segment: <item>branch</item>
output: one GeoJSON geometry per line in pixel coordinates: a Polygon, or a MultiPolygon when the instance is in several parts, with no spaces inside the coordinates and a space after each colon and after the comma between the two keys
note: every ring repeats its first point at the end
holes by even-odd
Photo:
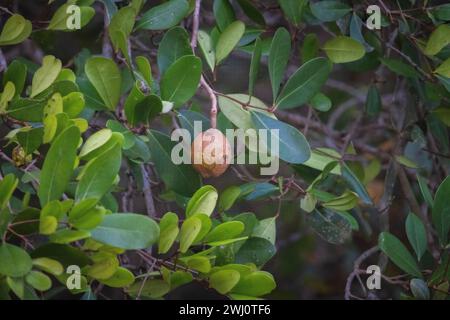
{"type": "Polygon", "coordinates": [[[143,190],[148,216],[152,218],[156,217],[156,211],[153,198],[152,190],[151,188],[149,175],[144,165],[142,163],[141,168],[141,169],[143,177],[143,190]]]}
{"type": "MultiPolygon", "coordinates": [[[[200,81],[200,83],[207,92],[211,101],[210,114],[211,128],[216,128],[217,120],[217,111],[218,113],[217,104],[217,98],[213,90],[202,75],[200,81]]],[[[192,35],[191,40],[191,47],[194,52],[197,45],[197,37],[199,26],[199,16],[201,4],[201,0],[195,0],[195,7],[193,15],[192,35]]]]}
{"type": "Polygon", "coordinates": [[[199,16],[201,4],[201,0],[196,0],[195,2],[195,6],[193,16],[192,34],[191,41],[191,46],[194,51],[197,45],[197,37],[199,26],[199,16]]]}
{"type": "Polygon", "coordinates": [[[3,72],[7,67],[7,63],[4,55],[3,54],[2,50],[0,48],[0,72],[3,72]]]}

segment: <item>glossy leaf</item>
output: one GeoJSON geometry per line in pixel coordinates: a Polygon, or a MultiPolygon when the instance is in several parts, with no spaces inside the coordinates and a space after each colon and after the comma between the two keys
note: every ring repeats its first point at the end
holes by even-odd
{"type": "Polygon", "coordinates": [[[225,294],[232,290],[240,280],[240,273],[234,270],[221,270],[212,274],[209,279],[209,283],[210,287],[216,290],[221,294],[225,294]]]}
{"type": "Polygon", "coordinates": [[[168,29],[174,26],[180,22],[184,18],[188,12],[189,8],[189,3],[185,0],[170,0],[159,5],[153,7],[142,15],[141,19],[136,23],[136,29],[155,30],[161,30],[168,29]]]}
{"type": "Polygon", "coordinates": [[[277,97],[280,87],[281,82],[282,82],[291,51],[291,38],[289,32],[284,28],[278,28],[272,40],[269,55],[268,65],[270,80],[271,80],[273,101],[275,101],[277,97]]]}
{"type": "Polygon", "coordinates": [[[341,18],[351,11],[351,8],[346,4],[342,2],[338,1],[330,0],[325,1],[311,2],[310,5],[311,11],[314,16],[320,20],[324,22],[330,22],[335,21],[341,18]]]}
{"type": "Polygon", "coordinates": [[[161,81],[161,98],[164,100],[174,102],[176,106],[180,106],[189,100],[195,93],[199,84],[202,70],[202,64],[199,58],[191,55],[187,55],[180,58],[168,68],[166,72],[165,72],[161,81]]]}
{"type": "Polygon", "coordinates": [[[197,173],[188,165],[175,165],[171,159],[171,153],[175,143],[170,140],[170,138],[156,131],[150,130],[148,137],[149,141],[148,142],[149,147],[152,154],[152,160],[155,165],[156,170],[161,179],[165,182],[166,188],[174,191],[182,195],[191,196],[200,186],[200,179],[197,173]]]}
{"type": "Polygon", "coordinates": [[[121,145],[116,144],[103,153],[86,164],[79,177],[79,180],[76,191],[75,196],[76,201],[80,201],[85,199],[94,198],[99,199],[104,196],[111,187],[119,171],[121,164],[121,145]]]}
{"type": "Polygon", "coordinates": [[[210,216],[215,208],[217,202],[218,196],[217,190],[212,186],[206,185],[196,191],[192,197],[189,201],[186,208],[186,217],[190,217],[197,213],[201,213],[210,216]]]}
{"type": "Polygon", "coordinates": [[[432,211],[432,220],[442,245],[446,245],[448,242],[448,235],[450,228],[450,199],[448,196],[450,192],[450,179],[448,176],[440,185],[437,190],[435,196],[434,203],[432,211]]]}
{"type": "Polygon", "coordinates": [[[79,129],[75,126],[70,126],[63,131],[53,142],[46,156],[40,176],[40,184],[38,192],[39,199],[42,207],[50,201],[59,199],[63,194],[72,175],[76,157],[76,151],[79,143],[80,135],[79,129]]]}
{"type": "Polygon", "coordinates": [[[105,216],[105,217],[101,224],[91,231],[92,238],[100,242],[116,247],[129,250],[134,250],[148,248],[159,239],[159,227],[155,221],[145,216],[131,213],[120,213],[118,214],[112,214],[105,216]]]}
{"type": "Polygon", "coordinates": [[[388,256],[391,261],[401,269],[411,275],[417,277],[422,278],[422,275],[418,266],[416,262],[412,256],[406,248],[400,241],[400,240],[393,235],[387,232],[383,232],[379,235],[378,244],[379,248],[388,256]]]}
{"type": "Polygon", "coordinates": [[[267,137],[268,147],[271,152],[272,156],[277,156],[281,159],[287,162],[296,164],[303,163],[309,159],[311,153],[309,145],[302,133],[301,133],[295,128],[285,123],[267,116],[258,112],[251,112],[253,122],[257,129],[278,130],[278,132],[269,131],[278,139],[279,147],[279,154],[276,154],[276,150],[271,142],[271,138],[267,137]]]}
{"type": "Polygon", "coordinates": [[[42,92],[50,86],[56,79],[61,70],[62,66],[61,61],[53,56],[49,55],[44,57],[42,62],[42,66],[36,71],[33,77],[30,97],[32,98],[42,92]]]}
{"type": "Polygon", "coordinates": [[[11,277],[21,277],[27,274],[31,270],[32,266],[32,261],[30,257],[26,251],[21,248],[7,243],[0,244],[0,274],[11,277]]]}
{"type": "Polygon", "coordinates": [[[162,74],[176,61],[180,58],[184,56],[193,54],[190,44],[189,36],[187,32],[184,28],[178,27],[174,27],[166,32],[158,47],[157,61],[158,61],[159,72],[162,74]]]}
{"type": "Polygon", "coordinates": [[[120,72],[115,62],[110,59],[102,57],[92,57],[85,63],[85,71],[88,78],[103,101],[109,110],[114,110],[119,102],[120,96],[120,90],[122,81],[120,72]]]}
{"type": "Polygon", "coordinates": [[[419,261],[421,259],[427,248],[427,243],[426,232],[425,227],[420,219],[414,214],[410,213],[406,220],[406,233],[409,241],[415,252],[419,261]]]}
{"type": "Polygon", "coordinates": [[[362,44],[355,40],[351,38],[343,36],[338,36],[326,42],[322,47],[325,52],[330,60],[335,63],[346,63],[358,60],[362,58],[365,54],[365,50],[362,44]]]}
{"type": "Polygon", "coordinates": [[[243,35],[245,31],[245,24],[240,21],[236,21],[227,26],[220,35],[215,48],[216,54],[216,65],[220,64],[232,51],[236,46],[243,35]]]}
{"type": "Polygon", "coordinates": [[[316,58],[311,60],[310,60],[304,64],[291,76],[278,97],[276,101],[276,106],[281,109],[287,109],[297,107],[302,105],[308,101],[319,91],[321,87],[326,81],[331,70],[331,64],[327,59],[321,58],[316,58]]]}

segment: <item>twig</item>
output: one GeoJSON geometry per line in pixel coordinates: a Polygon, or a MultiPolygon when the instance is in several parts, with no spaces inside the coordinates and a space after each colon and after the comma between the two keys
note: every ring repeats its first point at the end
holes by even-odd
{"type": "MultiPolygon", "coordinates": [[[[200,83],[202,87],[206,90],[209,96],[211,101],[210,114],[211,128],[216,128],[217,120],[217,98],[213,90],[201,74],[200,83]]],[[[195,5],[193,16],[192,36],[191,41],[191,46],[194,51],[197,44],[197,37],[199,26],[199,17],[201,2],[201,0],[196,0],[195,5]]]]}
{"type": "Polygon", "coordinates": [[[7,67],[7,63],[4,55],[1,49],[0,50],[0,72],[3,72],[7,67]]]}
{"type": "Polygon", "coordinates": [[[197,45],[197,37],[199,26],[199,20],[200,14],[201,0],[196,0],[195,2],[195,6],[193,16],[192,34],[191,41],[191,46],[194,51],[197,45]]]}
{"type": "Polygon", "coordinates": [[[149,175],[144,165],[142,163],[141,165],[141,169],[143,177],[143,190],[148,216],[152,218],[156,217],[156,211],[151,187],[149,175]]]}
{"type": "MultiPolygon", "coordinates": [[[[346,300],[350,300],[350,298],[358,298],[351,293],[351,288],[353,281],[355,277],[359,277],[359,275],[362,271],[360,270],[360,266],[366,259],[379,250],[378,246],[375,246],[363,252],[355,261],[354,264],[354,269],[350,275],[348,276],[345,288],[345,298],[346,300]]],[[[366,289],[363,286],[364,290],[366,289]]],[[[360,278],[359,281],[361,282],[360,278]]]]}

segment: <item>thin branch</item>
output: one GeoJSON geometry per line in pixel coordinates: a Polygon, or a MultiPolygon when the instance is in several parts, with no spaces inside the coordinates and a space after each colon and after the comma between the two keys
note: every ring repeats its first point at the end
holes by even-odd
{"type": "Polygon", "coordinates": [[[196,0],[195,2],[195,6],[193,16],[192,34],[191,41],[191,46],[194,51],[197,45],[197,37],[199,26],[200,9],[201,5],[201,0],[196,0]]]}
{"type": "Polygon", "coordinates": [[[150,181],[149,175],[144,165],[142,163],[141,168],[141,169],[143,177],[143,190],[148,216],[152,218],[156,217],[156,212],[150,181]]]}

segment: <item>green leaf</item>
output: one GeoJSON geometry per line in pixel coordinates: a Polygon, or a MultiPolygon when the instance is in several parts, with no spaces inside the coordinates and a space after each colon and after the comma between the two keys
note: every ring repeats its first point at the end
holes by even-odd
{"type": "Polygon", "coordinates": [[[86,267],[84,271],[85,271],[87,275],[95,279],[107,279],[113,276],[117,270],[119,266],[119,261],[116,256],[116,255],[108,252],[104,252],[100,251],[92,255],[93,265],[86,267]]]}
{"type": "Polygon", "coordinates": [[[357,41],[349,37],[342,36],[338,36],[330,40],[329,40],[324,44],[323,49],[327,55],[330,60],[335,63],[346,63],[358,60],[362,58],[365,54],[365,50],[363,45],[357,41]]]}
{"type": "Polygon", "coordinates": [[[253,21],[258,24],[262,26],[266,25],[265,24],[265,20],[264,17],[260,11],[248,0],[237,0],[237,1],[245,14],[248,17],[253,21]]]}
{"type": "Polygon", "coordinates": [[[15,176],[13,173],[7,175],[1,180],[0,181],[0,211],[6,208],[12,195],[14,191],[18,185],[19,181],[15,176]]]}
{"type": "Polygon", "coordinates": [[[242,222],[238,221],[229,221],[218,225],[208,234],[206,236],[203,241],[209,243],[221,241],[235,238],[241,234],[244,230],[245,226],[242,222]]]}
{"type": "MultiPolygon", "coordinates": [[[[68,14],[67,9],[71,4],[67,3],[67,4],[60,6],[53,16],[47,28],[49,30],[71,31],[75,31],[78,29],[69,29],[67,26],[68,19],[70,18],[70,10],[68,14]]],[[[88,24],[95,14],[95,9],[91,7],[87,6],[79,6],[80,10],[80,27],[83,27],[88,24]]]]}
{"type": "Polygon", "coordinates": [[[306,0],[280,0],[278,1],[282,9],[284,14],[291,23],[297,26],[301,23],[303,14],[305,10],[308,3],[308,1],[306,0]]]}
{"type": "Polygon", "coordinates": [[[314,33],[310,33],[305,36],[305,37],[303,41],[303,45],[301,49],[301,56],[303,64],[317,57],[320,44],[317,35],[314,33]]]}
{"type": "Polygon", "coordinates": [[[450,229],[450,197],[448,196],[450,192],[450,177],[447,177],[440,185],[437,190],[435,195],[434,204],[432,212],[432,220],[435,227],[441,243],[444,247],[448,242],[448,233],[450,229]]]}
{"type": "Polygon", "coordinates": [[[85,104],[85,102],[84,95],[80,92],[73,92],[63,97],[63,111],[67,114],[69,118],[74,118],[79,115],[84,108],[85,104]]]}
{"type": "Polygon", "coordinates": [[[343,163],[342,162],[341,169],[342,173],[342,177],[346,182],[350,189],[351,189],[358,194],[358,195],[365,204],[372,205],[373,203],[365,187],[364,186],[354,173],[348,166],[347,164],[343,163]]]}
{"type": "Polygon", "coordinates": [[[382,108],[382,102],[380,94],[376,85],[371,85],[369,88],[366,99],[366,104],[365,106],[367,115],[370,117],[374,117],[378,115],[382,108]]]}
{"type": "Polygon", "coordinates": [[[177,108],[192,98],[197,90],[200,80],[202,69],[201,59],[192,55],[188,55],[180,58],[170,66],[164,74],[161,81],[161,96],[162,100],[174,102],[177,108]]]}
{"type": "Polygon", "coordinates": [[[313,108],[317,110],[322,112],[326,112],[330,110],[332,106],[332,103],[329,97],[328,97],[322,93],[319,92],[311,98],[310,103],[313,108]]]}
{"type": "Polygon", "coordinates": [[[198,43],[201,51],[211,71],[214,71],[215,65],[215,54],[214,45],[210,36],[208,33],[202,30],[198,30],[198,43]]]}
{"type": "Polygon", "coordinates": [[[221,294],[225,294],[232,290],[240,280],[240,272],[233,270],[221,270],[212,274],[209,279],[209,283],[210,287],[216,290],[221,294]]]}
{"type": "Polygon", "coordinates": [[[171,0],[153,7],[142,15],[141,19],[136,23],[136,29],[155,30],[161,30],[168,29],[176,25],[185,17],[188,12],[189,8],[189,3],[185,0],[171,0]]]}
{"type": "Polygon", "coordinates": [[[277,216],[267,218],[260,221],[254,229],[252,233],[252,237],[257,237],[262,238],[267,240],[273,245],[275,245],[276,237],[276,220],[277,216]]]}
{"type": "Polygon", "coordinates": [[[211,269],[211,263],[209,257],[201,256],[196,256],[192,257],[180,258],[180,261],[185,261],[186,266],[190,269],[192,269],[198,271],[202,273],[209,273],[211,269]]]}
{"type": "Polygon", "coordinates": [[[58,224],[58,220],[53,216],[41,216],[39,223],[39,233],[44,235],[48,235],[52,234],[57,230],[58,224]]]}
{"type": "Polygon", "coordinates": [[[351,18],[350,27],[350,37],[356,40],[364,46],[366,52],[370,52],[374,50],[374,48],[367,43],[363,35],[363,31],[362,31],[364,24],[364,23],[358,15],[354,12],[351,18]]]}
{"type": "Polygon", "coordinates": [[[110,59],[102,57],[93,57],[88,59],[85,65],[85,71],[88,78],[103,101],[109,110],[114,110],[119,102],[121,91],[122,80],[120,71],[114,61],[110,59]]]}
{"type": "Polygon", "coordinates": [[[2,81],[4,86],[9,82],[13,82],[15,89],[15,97],[20,96],[23,90],[25,84],[27,73],[27,66],[23,63],[17,60],[13,60],[9,65],[3,76],[3,80],[2,81]]]}
{"type": "Polygon", "coordinates": [[[92,134],[86,141],[81,149],[80,153],[79,154],[80,158],[82,158],[89,154],[91,152],[101,147],[102,146],[109,141],[112,135],[112,131],[109,129],[105,128],[98,131],[92,134]]]}
{"type": "Polygon", "coordinates": [[[235,21],[226,27],[220,35],[215,48],[216,52],[216,65],[220,64],[232,51],[236,46],[244,34],[245,30],[245,24],[240,21],[235,21]]]}
{"type": "Polygon", "coordinates": [[[263,102],[255,97],[251,97],[247,95],[243,94],[230,94],[226,96],[219,96],[218,102],[220,109],[224,115],[238,128],[244,129],[254,128],[251,112],[243,107],[242,105],[248,104],[255,107],[252,111],[262,113],[270,117],[274,117],[273,113],[263,110],[268,108],[263,102]]]}
{"type": "Polygon", "coordinates": [[[218,208],[219,212],[223,212],[229,210],[233,205],[240,195],[241,193],[241,189],[237,186],[231,186],[227,188],[220,194],[218,205],[218,208]]]}
{"type": "Polygon", "coordinates": [[[4,87],[4,89],[0,96],[0,114],[3,114],[7,107],[9,102],[14,98],[15,94],[15,87],[13,83],[8,81],[4,87]]]}
{"type": "Polygon", "coordinates": [[[76,190],[75,197],[76,201],[80,201],[84,199],[95,198],[99,200],[110,190],[115,179],[119,171],[121,164],[121,145],[117,143],[109,149],[97,157],[88,162],[80,174],[79,181],[76,190]]]}
{"type": "Polygon", "coordinates": [[[158,243],[158,253],[163,254],[167,252],[171,248],[177,237],[179,233],[178,221],[178,217],[175,213],[171,212],[167,212],[160,221],[160,235],[158,243]]]}
{"type": "Polygon", "coordinates": [[[50,87],[50,86],[56,79],[61,70],[62,66],[61,60],[58,59],[51,55],[43,57],[42,65],[35,73],[32,80],[32,84],[30,97],[32,98],[42,92],[46,89],[50,87]]]}
{"type": "Polygon", "coordinates": [[[270,79],[272,87],[272,91],[273,101],[275,101],[277,97],[284,74],[289,58],[291,51],[291,38],[289,32],[284,28],[278,28],[272,40],[269,53],[268,63],[268,67],[270,79]]]}
{"type": "Polygon", "coordinates": [[[0,45],[3,46],[17,44],[23,41],[28,38],[32,31],[32,25],[30,21],[25,19],[25,18],[18,14],[13,14],[6,22],[3,27],[2,31],[0,34],[0,45]]]}
{"type": "Polygon", "coordinates": [[[414,78],[419,76],[418,72],[412,67],[408,65],[397,59],[389,58],[379,58],[380,61],[389,69],[393,72],[402,76],[409,78],[414,78]]]}
{"type": "Polygon", "coordinates": [[[275,255],[276,250],[274,245],[269,241],[265,239],[257,237],[253,237],[248,239],[240,248],[235,257],[235,262],[241,264],[252,263],[259,267],[261,267],[275,255]]]}
{"type": "Polygon", "coordinates": [[[339,1],[334,1],[325,1],[311,2],[310,5],[311,11],[314,16],[320,20],[324,22],[330,22],[338,20],[344,16],[352,10],[348,5],[339,1]]]}
{"type": "Polygon", "coordinates": [[[220,31],[223,32],[235,19],[235,14],[233,8],[230,3],[229,0],[214,0],[213,9],[213,11],[216,23],[220,31]]]}
{"type": "Polygon", "coordinates": [[[164,182],[167,189],[172,190],[179,194],[186,196],[191,196],[200,186],[200,176],[193,170],[192,166],[183,164],[177,165],[172,162],[171,157],[171,153],[175,143],[171,141],[169,137],[157,131],[150,130],[148,137],[148,143],[152,156],[152,161],[155,165],[156,170],[159,176],[164,182]]]}
{"type": "Polygon", "coordinates": [[[111,40],[111,42],[117,52],[119,47],[120,39],[118,38],[118,34],[122,33],[127,39],[132,32],[135,21],[136,16],[136,12],[134,8],[128,6],[122,8],[114,14],[112,18],[108,27],[109,36],[111,40]]]}
{"type": "Polygon", "coordinates": [[[255,271],[249,275],[242,277],[238,284],[232,289],[232,293],[244,295],[254,297],[262,296],[268,294],[273,291],[276,287],[275,281],[273,277],[270,273],[263,271],[255,271]]]}
{"type": "Polygon", "coordinates": [[[158,66],[160,74],[163,75],[168,68],[176,61],[180,58],[187,55],[193,55],[192,49],[190,45],[189,35],[185,29],[177,26],[169,30],[165,33],[163,38],[159,44],[158,50],[157,57],[158,66]]]}
{"type": "Polygon", "coordinates": [[[290,78],[282,90],[276,101],[276,106],[281,109],[287,109],[300,106],[309,101],[320,89],[327,79],[332,67],[330,61],[324,58],[317,58],[310,60],[301,66],[290,78]]]}
{"type": "Polygon", "coordinates": [[[79,229],[89,230],[94,228],[101,223],[105,214],[106,210],[101,207],[95,207],[99,199],[92,198],[79,201],[72,209],[69,214],[69,222],[74,226],[79,229]]]}
{"type": "Polygon", "coordinates": [[[436,68],[434,72],[448,78],[450,78],[450,58],[448,58],[441,64],[436,68]]]}
{"type": "Polygon", "coordinates": [[[137,56],[135,60],[137,68],[138,68],[140,74],[143,78],[147,84],[148,86],[152,86],[153,82],[153,79],[151,71],[151,66],[149,61],[146,57],[142,56],[137,56]]]}
{"type": "Polygon", "coordinates": [[[190,217],[197,213],[201,213],[210,216],[214,210],[217,202],[218,196],[217,190],[213,186],[207,185],[199,189],[195,193],[189,201],[186,208],[186,217],[190,217]]]}
{"type": "Polygon", "coordinates": [[[441,5],[434,7],[431,11],[435,18],[445,21],[450,21],[450,4],[445,4],[441,5]]]}
{"type": "Polygon", "coordinates": [[[270,151],[272,156],[276,156],[287,162],[297,164],[303,163],[309,159],[311,153],[309,145],[302,133],[299,132],[296,128],[285,123],[267,116],[261,113],[251,111],[252,119],[254,124],[257,129],[278,130],[278,132],[274,132],[270,131],[270,134],[275,136],[278,140],[279,150],[273,146],[271,142],[272,138],[267,137],[268,146],[267,146],[270,151]],[[278,155],[276,151],[280,151],[278,155]]]}
{"type": "Polygon", "coordinates": [[[77,241],[85,239],[90,237],[92,235],[87,231],[83,230],[79,230],[61,229],[54,233],[49,237],[50,241],[59,244],[66,244],[77,241]]]}
{"type": "Polygon", "coordinates": [[[50,278],[46,275],[38,271],[30,271],[26,276],[25,278],[26,282],[30,285],[35,289],[39,291],[46,291],[50,289],[52,285],[52,282],[50,278]]]}
{"type": "Polygon", "coordinates": [[[259,71],[262,51],[261,44],[261,39],[257,38],[255,42],[254,49],[252,55],[250,68],[249,73],[249,87],[248,92],[250,96],[252,96],[254,91],[255,83],[257,79],[259,71]]]}
{"type": "Polygon", "coordinates": [[[396,161],[400,164],[406,167],[416,169],[420,167],[412,160],[406,157],[407,156],[396,155],[395,158],[396,161]]]}
{"type": "Polygon", "coordinates": [[[63,130],[63,131],[53,142],[45,158],[40,175],[40,184],[38,194],[40,201],[42,207],[50,201],[59,199],[64,192],[72,175],[76,157],[76,153],[80,138],[80,130],[75,126],[71,126],[63,130]]]}
{"type": "Polygon", "coordinates": [[[8,116],[21,121],[29,121],[38,122],[42,121],[43,114],[43,110],[45,106],[47,101],[42,99],[36,100],[38,99],[19,98],[12,101],[9,106],[7,112],[8,116]]]}
{"type": "Polygon", "coordinates": [[[180,247],[179,249],[181,253],[185,253],[194,242],[201,229],[201,220],[195,217],[190,217],[183,222],[180,233],[180,247]]]}
{"type": "Polygon", "coordinates": [[[426,232],[425,227],[420,219],[413,213],[409,213],[409,214],[406,220],[406,232],[408,239],[416,254],[419,261],[427,249],[427,243],[426,232]]]}
{"type": "Polygon", "coordinates": [[[156,299],[160,298],[166,294],[170,291],[170,286],[166,281],[158,279],[151,279],[146,281],[138,281],[133,284],[127,291],[132,297],[136,297],[140,294],[141,297],[151,298],[152,299],[156,299]]]}
{"type": "Polygon", "coordinates": [[[21,277],[27,274],[31,270],[32,266],[32,261],[30,257],[26,251],[21,248],[7,243],[3,243],[0,247],[0,274],[10,277],[21,277]]]}
{"type": "Polygon", "coordinates": [[[334,210],[341,211],[345,211],[353,209],[357,204],[359,199],[356,193],[348,191],[346,191],[341,195],[325,202],[322,205],[327,208],[334,210]]]}
{"type": "Polygon", "coordinates": [[[332,244],[341,244],[348,240],[351,236],[351,224],[347,218],[331,210],[327,209],[316,209],[310,213],[306,216],[308,223],[318,235],[328,242],[332,244]]]}
{"type": "Polygon", "coordinates": [[[401,269],[411,275],[417,277],[422,278],[422,275],[418,266],[416,262],[405,246],[400,242],[400,240],[393,235],[387,232],[383,232],[379,235],[378,244],[379,248],[388,256],[391,261],[401,269]]]}
{"type": "Polygon", "coordinates": [[[148,248],[159,239],[159,227],[155,221],[145,216],[131,213],[119,213],[115,214],[106,215],[101,224],[91,231],[92,238],[97,241],[116,247],[129,250],[134,250],[148,248]]]}
{"type": "Polygon", "coordinates": [[[446,24],[442,24],[436,28],[431,34],[429,38],[425,47],[424,52],[427,55],[435,55],[437,54],[445,47],[450,43],[450,26],[446,24]]]}
{"type": "Polygon", "coordinates": [[[113,288],[123,288],[133,284],[135,280],[135,278],[132,272],[131,272],[127,269],[122,267],[118,267],[115,272],[110,278],[104,279],[98,279],[99,282],[113,288]]]}
{"type": "Polygon", "coordinates": [[[425,281],[421,279],[415,278],[410,280],[410,288],[413,295],[416,299],[423,300],[429,300],[430,298],[430,293],[427,285],[425,281]]]}
{"type": "Polygon", "coordinates": [[[44,257],[40,258],[33,259],[33,266],[53,275],[57,275],[55,276],[61,275],[64,271],[64,269],[61,263],[56,260],[44,257]]]}
{"type": "Polygon", "coordinates": [[[424,177],[423,177],[419,174],[417,174],[417,179],[420,190],[423,198],[427,204],[429,208],[432,208],[434,204],[434,201],[430,190],[424,177]]]}

